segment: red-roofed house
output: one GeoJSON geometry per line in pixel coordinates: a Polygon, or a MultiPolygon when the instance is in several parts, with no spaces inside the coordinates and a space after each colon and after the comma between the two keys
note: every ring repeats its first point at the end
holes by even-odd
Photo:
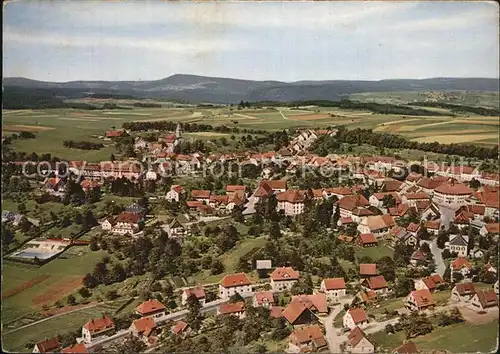
{"type": "Polygon", "coordinates": [[[371,233],[368,233],[364,234],[360,234],[357,239],[357,242],[358,246],[365,248],[366,247],[376,247],[377,245],[377,240],[375,236],[371,233]]]}
{"type": "Polygon", "coordinates": [[[418,290],[422,289],[426,289],[432,292],[439,289],[443,288],[446,284],[442,277],[438,274],[433,274],[433,275],[426,277],[423,278],[415,281],[415,289],[418,290]]]}
{"type": "Polygon", "coordinates": [[[235,316],[241,319],[245,318],[246,313],[245,312],[245,302],[241,301],[242,302],[230,303],[225,303],[220,305],[217,310],[217,314],[220,315],[230,315],[235,316]]]}
{"type": "Polygon", "coordinates": [[[239,273],[235,274],[230,274],[225,276],[221,281],[219,285],[219,298],[226,300],[237,293],[243,296],[248,295],[252,293],[252,285],[250,281],[245,273],[239,273]]]}
{"type": "Polygon", "coordinates": [[[359,269],[360,277],[362,278],[371,277],[377,275],[376,268],[376,264],[361,264],[359,265],[359,269]]]}
{"type": "Polygon", "coordinates": [[[157,327],[155,321],[150,317],[145,317],[140,319],[134,320],[131,325],[130,330],[132,334],[142,340],[147,346],[151,346],[157,343],[158,338],[156,337],[157,331],[157,327]]]}
{"type": "Polygon", "coordinates": [[[418,350],[414,342],[410,341],[408,341],[396,348],[392,351],[392,354],[418,354],[418,350]]]}
{"type": "Polygon", "coordinates": [[[361,287],[366,291],[367,290],[371,290],[375,291],[377,295],[384,295],[388,293],[388,288],[387,283],[383,275],[377,275],[379,276],[375,276],[364,279],[361,283],[361,287]]]}
{"type": "Polygon", "coordinates": [[[317,321],[317,317],[309,310],[307,306],[299,302],[290,302],[282,312],[282,317],[286,319],[292,326],[297,326],[315,322],[317,321]]]}
{"type": "Polygon", "coordinates": [[[205,304],[205,292],[203,287],[202,286],[198,286],[196,287],[188,288],[183,290],[181,297],[183,307],[184,306],[186,306],[189,296],[194,295],[202,306],[205,304]]]}
{"type": "Polygon", "coordinates": [[[334,204],[334,213],[336,208],[340,208],[340,217],[352,217],[352,213],[354,209],[361,207],[368,207],[370,204],[368,200],[362,195],[350,195],[341,199],[334,204]]]}
{"type": "Polygon", "coordinates": [[[386,234],[390,232],[390,230],[395,224],[394,218],[388,214],[382,215],[376,215],[368,216],[362,220],[357,229],[362,233],[372,233],[378,237],[386,234]]]}
{"type": "Polygon", "coordinates": [[[486,223],[480,230],[480,235],[484,237],[488,235],[493,235],[491,236],[499,235],[500,231],[500,223],[486,223]]]}
{"type": "Polygon", "coordinates": [[[182,186],[178,185],[172,185],[170,191],[166,193],[165,199],[166,199],[172,202],[172,201],[179,202],[181,198],[185,197],[186,193],[185,189],[182,186]]]}
{"type": "Polygon", "coordinates": [[[270,274],[271,282],[270,282],[272,290],[276,292],[279,292],[287,290],[291,290],[292,286],[298,281],[300,275],[299,271],[295,271],[292,267],[278,267],[270,274]]]}
{"type": "Polygon", "coordinates": [[[113,131],[107,131],[106,134],[106,138],[115,138],[123,136],[125,133],[125,131],[123,130],[115,130],[113,131]]]}
{"type": "Polygon", "coordinates": [[[88,351],[84,343],[76,343],[72,345],[63,349],[62,349],[61,353],[72,353],[77,354],[84,353],[88,353],[88,351]]]}
{"type": "Polygon", "coordinates": [[[42,341],[37,342],[34,347],[33,352],[34,353],[48,353],[59,352],[61,349],[61,345],[58,339],[56,338],[49,338],[51,339],[46,339],[42,341]]]}
{"type": "Polygon", "coordinates": [[[65,188],[65,184],[63,180],[61,178],[55,177],[53,178],[46,178],[44,182],[43,183],[43,188],[51,193],[56,192],[63,192],[65,188]]]}
{"type": "Polygon", "coordinates": [[[353,329],[352,329],[348,336],[348,341],[345,350],[350,353],[374,353],[374,345],[367,339],[365,333],[357,326],[353,329]]]}
{"type": "Polygon", "coordinates": [[[258,292],[254,293],[253,300],[253,306],[256,307],[264,307],[269,309],[272,308],[275,303],[273,292],[269,291],[260,291],[262,292],[258,292]]]}
{"type": "Polygon", "coordinates": [[[452,290],[451,297],[452,300],[459,302],[470,302],[473,297],[476,293],[476,290],[473,283],[471,282],[466,282],[462,283],[457,283],[452,290]]]}
{"type": "Polygon", "coordinates": [[[477,312],[483,312],[490,308],[498,307],[498,298],[493,289],[487,289],[489,290],[478,291],[472,299],[470,308],[477,312]]]}
{"type": "Polygon", "coordinates": [[[283,210],[286,216],[293,216],[301,214],[304,212],[305,202],[306,198],[306,194],[304,191],[289,189],[284,192],[278,193],[276,197],[277,201],[277,211],[283,210]]]}
{"type": "Polygon", "coordinates": [[[426,289],[422,289],[418,290],[415,290],[410,293],[407,298],[406,303],[406,308],[412,311],[417,311],[430,309],[435,308],[436,304],[434,300],[430,291],[426,289]]]}
{"type": "Polygon", "coordinates": [[[160,317],[164,315],[165,313],[165,306],[157,300],[155,299],[151,299],[153,300],[148,300],[140,304],[136,309],[136,313],[142,316],[143,317],[151,317],[155,319],[160,317]]]}
{"type": "Polygon", "coordinates": [[[367,326],[369,321],[368,322],[368,317],[364,309],[360,308],[350,308],[343,317],[343,324],[344,328],[354,329],[357,326],[363,328],[367,326]]]}
{"type": "Polygon", "coordinates": [[[180,335],[182,336],[186,335],[189,331],[190,330],[189,325],[185,322],[181,320],[171,327],[170,332],[176,335],[180,335]]]}
{"type": "Polygon", "coordinates": [[[328,312],[327,301],[326,294],[322,293],[312,294],[296,295],[292,296],[291,302],[294,303],[294,302],[303,304],[305,306],[312,312],[315,314],[327,314],[328,312]]]}
{"type": "Polygon", "coordinates": [[[346,295],[346,286],[344,278],[328,278],[322,280],[320,287],[320,291],[325,293],[329,301],[333,301],[337,299],[346,295]]]}
{"type": "Polygon", "coordinates": [[[467,258],[458,257],[453,261],[450,263],[451,275],[451,281],[453,281],[453,273],[458,272],[462,274],[462,276],[466,277],[470,272],[471,268],[471,266],[467,259],[467,258]]]}
{"type": "Polygon", "coordinates": [[[115,333],[115,325],[111,318],[110,318],[105,314],[100,318],[92,319],[83,325],[82,330],[82,337],[84,342],[90,343],[97,338],[104,336],[109,336],[115,333]]]}
{"type": "Polygon", "coordinates": [[[318,325],[312,325],[295,329],[289,336],[289,344],[287,352],[292,353],[299,353],[312,352],[323,351],[328,349],[328,344],[325,338],[321,329],[318,325]]]}
{"type": "Polygon", "coordinates": [[[208,203],[210,198],[211,192],[212,191],[206,190],[192,190],[191,192],[191,196],[196,200],[202,202],[206,202],[208,203]]]}

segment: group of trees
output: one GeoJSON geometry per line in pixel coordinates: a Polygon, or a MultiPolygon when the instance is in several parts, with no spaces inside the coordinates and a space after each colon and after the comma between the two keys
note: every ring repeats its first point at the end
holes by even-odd
{"type": "Polygon", "coordinates": [[[335,137],[323,136],[317,139],[312,145],[311,150],[321,156],[325,156],[328,153],[333,153],[337,151],[336,143],[359,144],[357,145],[366,144],[376,146],[384,146],[385,148],[404,149],[413,149],[445,154],[481,158],[495,159],[498,155],[498,146],[486,147],[469,144],[440,144],[439,142],[427,143],[420,143],[415,141],[411,141],[400,135],[385,133],[377,133],[370,129],[362,129],[358,128],[349,130],[341,125],[335,137]]]}
{"type": "Polygon", "coordinates": [[[68,148],[72,148],[86,150],[98,150],[104,147],[105,146],[101,143],[94,143],[86,141],[63,140],[63,146],[68,148]]]}

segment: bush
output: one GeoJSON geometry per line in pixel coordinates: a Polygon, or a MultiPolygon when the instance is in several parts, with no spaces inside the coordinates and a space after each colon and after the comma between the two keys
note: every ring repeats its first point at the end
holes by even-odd
{"type": "Polygon", "coordinates": [[[389,324],[388,323],[385,327],[385,330],[387,334],[394,333],[395,333],[395,330],[393,325],[389,324]]]}
{"type": "Polygon", "coordinates": [[[116,290],[111,290],[106,293],[106,299],[109,301],[113,300],[117,298],[118,298],[118,294],[116,290]]]}

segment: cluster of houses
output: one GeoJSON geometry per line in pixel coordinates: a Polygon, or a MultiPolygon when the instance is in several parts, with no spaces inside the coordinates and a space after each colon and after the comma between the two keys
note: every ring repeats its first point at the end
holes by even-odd
{"type": "MultiPolygon", "coordinates": [[[[242,319],[246,317],[247,303],[243,301],[230,302],[231,297],[238,294],[244,299],[251,299],[251,306],[269,308],[271,318],[283,318],[293,329],[288,339],[288,352],[296,353],[328,350],[328,345],[321,322],[329,312],[330,307],[339,303],[346,295],[347,288],[344,278],[328,278],[322,280],[319,289],[312,294],[293,295],[287,306],[279,306],[277,300],[280,293],[291,290],[294,284],[299,281],[300,272],[290,267],[277,267],[269,275],[270,290],[253,291],[259,284],[254,284],[245,273],[227,274],[218,284],[218,298],[217,315],[222,316],[230,315],[242,319]]],[[[75,353],[86,353],[88,346],[116,334],[116,325],[110,317],[105,314],[101,317],[90,320],[82,326],[82,337],[77,339],[77,343],[67,348],[62,349],[56,337],[36,343],[33,353],[52,352],[75,353]]],[[[135,313],[140,317],[132,322],[128,332],[142,341],[149,347],[156,345],[162,332],[161,324],[166,321],[166,306],[155,299],[142,302],[136,309],[135,313]]],[[[344,344],[344,350],[353,353],[372,353],[375,347],[363,330],[369,326],[370,320],[364,307],[359,305],[347,309],[342,319],[343,327],[348,331],[347,340],[344,344]]],[[[469,308],[479,313],[483,313],[498,306],[498,280],[493,289],[477,290],[471,282],[457,283],[452,290],[450,299],[454,302],[466,304],[469,308]]],[[[415,281],[415,289],[405,298],[405,307],[410,311],[425,311],[433,309],[437,306],[432,294],[443,289],[447,285],[440,275],[435,274],[415,281]]],[[[372,303],[390,294],[390,288],[382,275],[377,275],[376,264],[360,264],[359,270],[361,291],[356,294],[360,304],[372,303]]],[[[186,306],[190,297],[194,296],[202,306],[206,306],[206,294],[203,285],[183,289],[181,295],[182,306],[186,306]]],[[[170,329],[170,334],[184,337],[191,332],[189,324],[179,319],[170,329]]],[[[406,353],[406,346],[415,346],[410,341],[395,349],[393,353],[406,353]]]]}

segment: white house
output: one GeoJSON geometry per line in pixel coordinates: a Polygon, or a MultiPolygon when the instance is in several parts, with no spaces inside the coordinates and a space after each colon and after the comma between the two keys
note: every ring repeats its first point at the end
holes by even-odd
{"type": "Polygon", "coordinates": [[[358,327],[354,327],[356,328],[352,329],[348,336],[348,340],[347,344],[345,348],[346,351],[352,353],[374,353],[374,345],[367,339],[365,333],[358,327]]]}
{"type": "Polygon", "coordinates": [[[250,281],[245,273],[238,273],[236,274],[230,274],[225,276],[221,281],[219,285],[219,297],[225,300],[229,298],[237,293],[242,296],[246,296],[252,294],[252,285],[250,281]]]}
{"type": "Polygon", "coordinates": [[[329,301],[333,301],[337,299],[346,295],[346,286],[344,278],[328,278],[321,281],[320,291],[325,293],[329,301]]]}
{"type": "Polygon", "coordinates": [[[413,290],[408,296],[406,300],[406,308],[411,311],[420,311],[434,308],[436,305],[431,293],[428,289],[422,289],[418,290],[413,290]]]}
{"type": "Polygon", "coordinates": [[[287,290],[291,290],[292,286],[298,281],[300,275],[299,271],[295,271],[292,267],[278,267],[270,274],[271,282],[270,282],[272,290],[276,292],[281,292],[287,290]]]}
{"type": "Polygon", "coordinates": [[[465,282],[463,283],[457,283],[452,290],[451,297],[452,300],[458,302],[466,302],[466,303],[470,302],[476,293],[476,290],[473,283],[471,282],[465,282]]]}
{"type": "Polygon", "coordinates": [[[217,309],[217,314],[220,315],[230,315],[235,316],[240,319],[244,319],[246,315],[245,306],[245,302],[241,301],[242,302],[230,303],[225,303],[220,305],[217,309]]]}
{"type": "Polygon", "coordinates": [[[205,304],[205,292],[203,287],[202,286],[198,286],[196,287],[188,288],[183,290],[181,297],[182,305],[186,307],[187,301],[187,299],[192,295],[194,295],[202,306],[205,304]]]}
{"type": "Polygon", "coordinates": [[[450,240],[447,246],[450,252],[455,252],[460,257],[466,257],[468,254],[468,236],[462,235],[450,235],[450,240]]]}
{"type": "Polygon", "coordinates": [[[277,211],[283,210],[286,216],[292,216],[299,215],[304,212],[305,202],[306,197],[304,192],[297,190],[289,189],[284,192],[278,193],[276,198],[278,203],[277,204],[277,211]]]}
{"type": "Polygon", "coordinates": [[[166,193],[165,199],[166,199],[172,202],[172,201],[179,202],[179,201],[181,198],[181,197],[185,196],[186,192],[184,188],[182,186],[178,185],[172,185],[170,191],[166,193]]]}
{"type": "Polygon", "coordinates": [[[467,205],[467,200],[472,194],[473,190],[465,185],[460,183],[457,183],[452,180],[451,182],[443,184],[437,187],[434,191],[433,197],[433,201],[437,204],[460,205],[467,205]]]}
{"type": "Polygon", "coordinates": [[[471,300],[471,304],[470,308],[477,312],[481,312],[485,311],[490,308],[498,307],[498,299],[493,288],[488,290],[478,291],[471,300]]]}
{"type": "Polygon", "coordinates": [[[84,324],[82,328],[82,338],[85,343],[90,343],[97,338],[105,336],[109,336],[115,333],[115,325],[112,319],[105,314],[101,318],[93,319],[84,324]]]}
{"type": "Polygon", "coordinates": [[[272,308],[275,303],[273,292],[269,291],[260,291],[262,292],[258,292],[254,293],[253,299],[252,303],[254,307],[264,307],[269,309],[272,308]]]}
{"type": "Polygon", "coordinates": [[[358,327],[363,328],[367,326],[369,321],[366,312],[361,308],[350,308],[343,317],[343,324],[344,328],[348,328],[352,330],[353,329],[358,326],[358,327]]]}

